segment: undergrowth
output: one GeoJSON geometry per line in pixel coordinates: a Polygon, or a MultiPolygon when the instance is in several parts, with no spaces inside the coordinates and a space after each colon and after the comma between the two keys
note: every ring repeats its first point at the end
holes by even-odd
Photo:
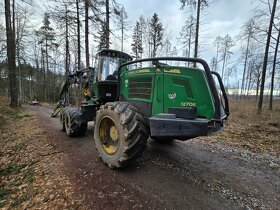
{"type": "Polygon", "coordinates": [[[21,107],[15,108],[11,108],[8,104],[8,100],[0,97],[0,129],[4,125],[8,123],[10,122],[8,121],[19,120],[25,118],[32,117],[32,115],[26,111],[25,110],[25,109],[21,107]]]}
{"type": "Polygon", "coordinates": [[[256,152],[273,152],[280,153],[280,106],[279,101],[274,101],[273,111],[268,110],[267,104],[265,104],[260,114],[257,114],[257,101],[250,100],[246,100],[238,101],[230,100],[230,115],[226,123],[225,130],[219,133],[217,138],[210,138],[216,141],[218,141],[231,144],[242,147],[247,148],[256,152]]]}

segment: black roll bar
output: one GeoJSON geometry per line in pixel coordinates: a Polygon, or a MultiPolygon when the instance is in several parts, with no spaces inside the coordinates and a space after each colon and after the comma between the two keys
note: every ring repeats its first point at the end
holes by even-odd
{"type": "Polygon", "coordinates": [[[229,108],[228,98],[223,84],[222,79],[219,73],[214,71],[211,71],[211,73],[215,75],[217,78],[221,89],[225,104],[224,103],[225,108],[224,106],[225,113],[227,116],[228,117],[230,115],[229,108]]]}
{"type": "Polygon", "coordinates": [[[196,63],[200,63],[203,67],[206,74],[207,79],[214,101],[215,110],[214,119],[219,120],[221,119],[220,101],[217,90],[215,86],[214,80],[212,76],[212,74],[208,65],[206,61],[202,59],[198,58],[175,57],[174,57],[157,57],[153,58],[149,58],[136,60],[128,62],[125,63],[120,65],[118,69],[118,86],[117,99],[119,99],[120,93],[120,72],[122,67],[133,64],[142,62],[146,62],[151,61],[155,64],[159,64],[160,66],[159,60],[172,61],[179,61],[196,63]]]}

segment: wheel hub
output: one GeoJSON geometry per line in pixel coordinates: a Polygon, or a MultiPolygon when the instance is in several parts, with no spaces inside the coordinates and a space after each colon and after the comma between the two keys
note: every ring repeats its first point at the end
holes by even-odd
{"type": "Polygon", "coordinates": [[[106,117],[104,118],[103,118],[100,124],[99,130],[99,134],[101,142],[102,145],[105,152],[110,155],[113,155],[117,153],[119,146],[119,133],[117,128],[115,124],[111,118],[106,117]]]}
{"type": "Polygon", "coordinates": [[[113,125],[110,129],[110,136],[113,141],[117,141],[118,139],[118,131],[116,127],[114,126],[113,125]]]}

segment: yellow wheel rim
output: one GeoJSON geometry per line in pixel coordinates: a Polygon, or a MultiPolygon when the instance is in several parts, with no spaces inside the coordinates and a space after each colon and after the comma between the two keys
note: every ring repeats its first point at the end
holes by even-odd
{"type": "Polygon", "coordinates": [[[110,155],[113,155],[117,153],[119,146],[119,133],[117,128],[115,124],[112,119],[108,117],[104,117],[101,121],[99,129],[99,135],[102,146],[105,152],[110,155]]]}

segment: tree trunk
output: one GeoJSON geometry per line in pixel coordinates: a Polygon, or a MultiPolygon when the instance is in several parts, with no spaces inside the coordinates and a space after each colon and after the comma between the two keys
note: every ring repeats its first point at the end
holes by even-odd
{"type": "Polygon", "coordinates": [[[124,26],[122,22],[121,29],[121,51],[123,51],[123,47],[124,37],[124,26]]]}
{"type": "Polygon", "coordinates": [[[258,100],[259,92],[260,83],[260,79],[258,76],[257,81],[256,94],[256,100],[258,100]]]}
{"type": "Polygon", "coordinates": [[[264,88],[266,73],[267,66],[268,60],[268,55],[270,43],[271,34],[272,30],[273,23],[276,7],[277,0],[274,0],[271,16],[268,33],[267,36],[266,46],[264,58],[263,64],[262,77],[261,82],[260,93],[258,105],[258,114],[260,114],[262,109],[263,99],[264,88]]]}
{"type": "Polygon", "coordinates": [[[43,100],[46,101],[47,92],[46,91],[47,87],[46,86],[47,81],[46,80],[46,72],[45,63],[45,59],[43,47],[41,44],[41,68],[43,72],[43,100]]]}
{"type": "Polygon", "coordinates": [[[222,71],[222,78],[221,76],[223,83],[224,81],[224,73],[225,69],[226,55],[226,49],[223,56],[223,60],[222,71]]]}
{"type": "Polygon", "coordinates": [[[77,48],[78,47],[77,51],[78,49],[78,71],[81,67],[81,46],[80,42],[81,44],[80,31],[80,18],[79,11],[80,13],[79,8],[79,0],[76,0],[76,4],[77,18],[77,46],[78,44],[77,48]]]}
{"type": "MultiPolygon", "coordinates": [[[[195,42],[194,57],[197,58],[198,54],[198,46],[199,30],[200,15],[201,1],[202,0],[198,0],[197,3],[197,9],[196,24],[196,31],[195,42]]],[[[194,68],[196,68],[196,63],[194,63],[194,68]]]]}
{"type": "Polygon", "coordinates": [[[22,78],[22,73],[20,67],[21,67],[20,62],[20,54],[18,46],[16,49],[16,57],[18,69],[17,68],[18,73],[19,83],[19,100],[21,104],[23,97],[22,78]]]}
{"type": "Polygon", "coordinates": [[[69,72],[69,62],[70,58],[69,47],[69,39],[68,32],[69,34],[68,23],[68,11],[67,6],[65,6],[66,8],[66,15],[65,22],[66,26],[65,24],[66,29],[65,34],[65,38],[66,42],[65,47],[65,74],[66,79],[68,78],[69,72]]]}
{"type": "MultiPolygon", "coordinates": [[[[248,83],[247,90],[247,96],[248,96],[251,89],[252,83],[252,71],[249,71],[248,83]]],[[[250,70],[250,65],[249,68],[250,70]]]]}
{"type": "Polygon", "coordinates": [[[247,43],[245,55],[244,66],[242,79],[241,90],[241,96],[246,93],[244,93],[245,87],[244,88],[245,79],[246,71],[248,56],[249,48],[250,40],[250,36],[248,33],[247,43]]]}
{"type": "MultiPolygon", "coordinates": [[[[15,37],[16,49],[16,58],[17,68],[19,83],[19,103],[21,103],[23,99],[23,91],[22,74],[22,70],[19,68],[21,67],[20,60],[20,56],[19,41],[18,37],[20,36],[19,34],[19,30],[15,31],[17,32],[17,36],[15,37]]],[[[19,29],[19,24],[18,15],[17,18],[17,29],[19,29]]]]}
{"type": "MultiPolygon", "coordinates": [[[[191,38],[192,34],[192,26],[191,28],[192,22],[189,28],[189,32],[188,47],[188,57],[190,57],[191,53],[191,43],[192,39],[191,41],[192,36],[191,38]]],[[[188,67],[190,67],[190,62],[188,62],[188,67]]]]}
{"type": "MultiPolygon", "coordinates": [[[[18,105],[18,90],[17,85],[18,87],[17,80],[16,69],[16,65],[15,38],[15,29],[12,25],[10,5],[10,0],[5,0],[5,15],[6,25],[7,47],[8,67],[9,71],[8,72],[9,81],[10,93],[11,98],[10,105],[12,107],[17,107],[18,105]]],[[[13,20],[13,26],[14,24],[14,18],[13,20]]],[[[14,5],[13,3],[13,7],[14,9],[14,5]]]]}
{"type": "Polygon", "coordinates": [[[34,71],[35,70],[31,69],[30,76],[30,88],[29,99],[33,98],[33,94],[34,80],[34,71]]]}
{"type": "Polygon", "coordinates": [[[220,46],[220,42],[218,39],[217,43],[216,54],[216,58],[215,62],[214,71],[218,72],[218,63],[219,51],[219,46],[220,48],[219,44],[220,46]]]}
{"type": "Polygon", "coordinates": [[[85,0],[85,43],[86,59],[86,67],[89,67],[90,66],[90,62],[89,47],[89,17],[88,13],[89,9],[89,5],[88,0],[85,0]]]}
{"type": "Polygon", "coordinates": [[[45,55],[46,61],[45,59],[46,65],[46,88],[47,86],[46,93],[46,100],[49,101],[50,101],[50,84],[49,82],[50,78],[49,69],[48,54],[48,39],[46,35],[45,46],[45,55]]]}
{"type": "Polygon", "coordinates": [[[272,112],[273,106],[273,97],[274,83],[275,71],[277,59],[278,48],[280,37],[280,30],[279,28],[278,35],[276,45],[274,57],[273,64],[271,79],[270,97],[269,106],[269,110],[271,110],[272,112]]]}
{"type": "Polygon", "coordinates": [[[106,0],[105,5],[106,3],[105,7],[106,5],[106,19],[105,26],[106,32],[105,30],[106,37],[105,44],[106,48],[109,48],[110,42],[110,28],[109,30],[110,26],[109,21],[110,20],[109,5],[109,0],[106,0]]]}

